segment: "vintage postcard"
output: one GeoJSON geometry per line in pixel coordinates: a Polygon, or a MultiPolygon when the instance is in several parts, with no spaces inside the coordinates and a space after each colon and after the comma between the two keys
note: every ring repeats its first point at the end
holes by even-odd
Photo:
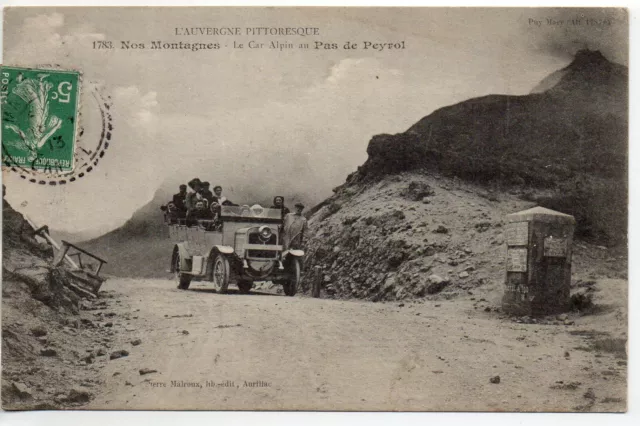
{"type": "Polygon", "coordinates": [[[3,201],[2,278],[2,409],[7,410],[306,410],[341,411],[625,412],[627,408],[628,256],[627,246],[629,14],[624,8],[440,8],[6,7],[0,87],[3,201]]]}

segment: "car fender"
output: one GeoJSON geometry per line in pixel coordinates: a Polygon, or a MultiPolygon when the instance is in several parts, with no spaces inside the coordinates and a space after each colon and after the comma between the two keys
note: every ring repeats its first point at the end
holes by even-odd
{"type": "Polygon", "coordinates": [[[233,247],[221,245],[214,245],[209,252],[207,258],[205,273],[206,278],[211,280],[213,271],[212,270],[213,255],[218,252],[227,255],[235,253],[233,247]]]}
{"type": "Polygon", "coordinates": [[[216,245],[212,247],[211,251],[212,253],[215,249],[216,250],[221,253],[226,254],[233,254],[234,252],[234,248],[230,246],[218,245],[216,245]]]}
{"type": "Polygon", "coordinates": [[[179,254],[181,262],[180,266],[181,270],[187,270],[188,266],[186,260],[193,256],[190,254],[186,243],[177,243],[174,247],[171,265],[171,272],[175,272],[175,254],[179,254]]]}
{"type": "Polygon", "coordinates": [[[295,249],[288,249],[290,250],[286,250],[282,253],[282,257],[285,258],[289,257],[287,256],[299,257],[303,257],[305,253],[304,252],[303,250],[295,249]]]}

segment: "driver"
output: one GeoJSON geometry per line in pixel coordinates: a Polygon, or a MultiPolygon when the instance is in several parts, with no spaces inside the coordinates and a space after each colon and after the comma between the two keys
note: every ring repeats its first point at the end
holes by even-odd
{"type": "Polygon", "coordinates": [[[211,219],[211,215],[210,211],[206,208],[206,204],[204,200],[196,201],[194,208],[191,213],[188,219],[191,225],[196,224],[198,220],[206,220],[211,219]]]}

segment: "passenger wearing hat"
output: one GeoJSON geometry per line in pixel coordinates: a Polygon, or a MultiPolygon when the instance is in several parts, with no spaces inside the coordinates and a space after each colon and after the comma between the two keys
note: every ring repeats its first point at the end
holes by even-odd
{"type": "Polygon", "coordinates": [[[173,195],[172,201],[176,211],[177,216],[181,218],[185,217],[187,209],[186,206],[187,186],[182,183],[179,187],[179,193],[173,195]]]}
{"type": "Polygon", "coordinates": [[[211,205],[213,201],[214,196],[213,192],[209,189],[210,187],[210,183],[205,181],[202,185],[202,189],[201,193],[203,197],[203,198],[207,200],[208,205],[211,205]]]}
{"type": "Polygon", "coordinates": [[[202,183],[199,178],[195,178],[188,182],[188,186],[194,191],[188,193],[186,197],[186,203],[185,201],[187,211],[186,216],[188,220],[191,216],[192,212],[196,209],[196,203],[203,200],[201,193],[202,187],[202,183]]]}
{"type": "Polygon", "coordinates": [[[304,234],[307,228],[307,220],[302,214],[304,207],[303,203],[297,202],[295,205],[295,212],[287,214],[284,219],[283,246],[283,250],[296,249],[302,249],[304,234]]]}

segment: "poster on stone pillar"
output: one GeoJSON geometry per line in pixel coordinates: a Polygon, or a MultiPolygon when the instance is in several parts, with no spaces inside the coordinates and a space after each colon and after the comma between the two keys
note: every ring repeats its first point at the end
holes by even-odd
{"type": "Polygon", "coordinates": [[[624,8],[437,8],[11,7],[3,10],[3,63],[1,71],[3,215],[2,270],[2,407],[6,410],[221,410],[619,412],[627,407],[627,198],[629,15],[624,8]],[[515,314],[504,297],[508,283],[534,306],[544,287],[544,266],[571,287],[555,312],[515,314]],[[561,220],[570,224],[571,234],[538,235],[536,221],[561,220]],[[504,217],[520,212],[525,219],[513,227],[504,217]]]}

